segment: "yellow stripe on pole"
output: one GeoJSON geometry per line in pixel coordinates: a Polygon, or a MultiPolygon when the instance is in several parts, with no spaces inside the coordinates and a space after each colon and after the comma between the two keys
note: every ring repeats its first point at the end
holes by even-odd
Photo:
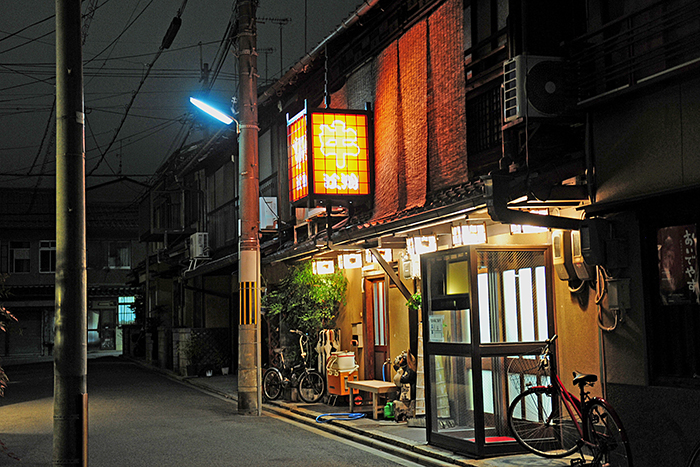
{"type": "Polygon", "coordinates": [[[242,325],[253,324],[257,324],[257,319],[259,307],[258,299],[257,286],[256,282],[240,282],[239,297],[240,323],[242,325]]]}

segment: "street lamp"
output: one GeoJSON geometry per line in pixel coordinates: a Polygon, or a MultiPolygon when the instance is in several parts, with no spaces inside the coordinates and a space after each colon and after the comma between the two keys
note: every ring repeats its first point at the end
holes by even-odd
{"type": "Polygon", "coordinates": [[[237,129],[239,128],[238,121],[234,118],[210,105],[200,100],[193,97],[188,98],[192,104],[209,115],[224,123],[224,124],[229,125],[233,122],[236,122],[237,129]]]}

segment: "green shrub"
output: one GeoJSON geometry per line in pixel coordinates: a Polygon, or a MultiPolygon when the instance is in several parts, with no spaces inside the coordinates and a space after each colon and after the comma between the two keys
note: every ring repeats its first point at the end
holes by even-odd
{"type": "Polygon", "coordinates": [[[273,317],[278,316],[287,323],[290,329],[297,329],[314,336],[322,329],[333,328],[341,305],[345,303],[345,295],[347,288],[347,280],[341,271],[325,275],[317,275],[313,274],[311,261],[297,265],[290,269],[287,276],[280,282],[279,286],[267,293],[263,298],[263,304],[267,309],[268,316],[273,317]]]}

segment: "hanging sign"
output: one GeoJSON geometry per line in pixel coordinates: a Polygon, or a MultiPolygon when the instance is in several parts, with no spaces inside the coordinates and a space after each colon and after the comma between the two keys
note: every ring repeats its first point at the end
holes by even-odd
{"type": "Polygon", "coordinates": [[[316,201],[329,201],[341,204],[350,204],[368,200],[371,194],[372,176],[371,147],[371,113],[367,111],[319,109],[313,110],[305,109],[291,119],[287,116],[287,134],[290,200],[294,205],[305,204],[314,205],[316,201]]]}
{"type": "Polygon", "coordinates": [[[698,268],[698,253],[696,233],[696,224],[664,227],[657,230],[657,241],[659,276],[659,287],[662,303],[666,305],[678,305],[694,303],[700,304],[700,284],[698,268]]]}

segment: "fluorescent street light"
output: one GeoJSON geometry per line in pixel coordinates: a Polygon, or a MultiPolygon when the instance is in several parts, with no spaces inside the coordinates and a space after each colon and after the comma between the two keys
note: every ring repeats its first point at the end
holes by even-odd
{"type": "Polygon", "coordinates": [[[233,118],[220,111],[209,105],[197,99],[190,97],[190,102],[197,107],[227,125],[230,125],[234,120],[233,118]]]}

